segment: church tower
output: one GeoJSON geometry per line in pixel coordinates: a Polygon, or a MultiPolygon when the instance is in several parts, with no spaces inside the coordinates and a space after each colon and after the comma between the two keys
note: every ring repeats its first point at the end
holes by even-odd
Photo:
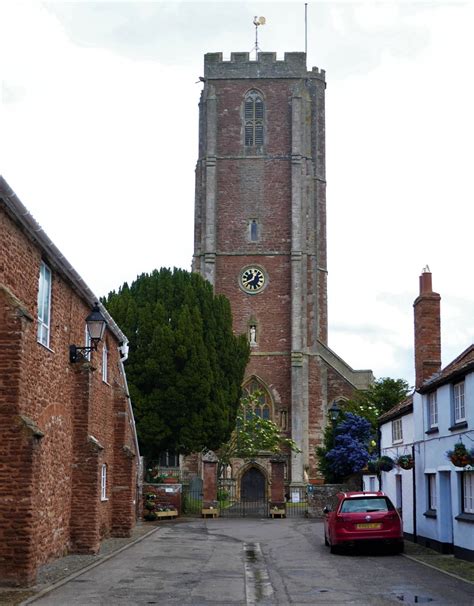
{"type": "Polygon", "coordinates": [[[325,105],[325,72],[317,68],[307,71],[305,53],[285,53],[284,60],[277,60],[275,53],[259,53],[256,61],[249,60],[249,52],[231,53],[231,61],[224,61],[221,53],[206,54],[204,64],[204,87],[200,101],[199,154],[196,171],[195,242],[193,269],[210,281],[217,293],[226,295],[231,302],[235,332],[247,334],[252,349],[244,387],[249,392],[258,389],[264,394],[256,412],[275,421],[298,445],[302,452],[291,456],[288,466],[288,481],[297,486],[308,478],[318,480],[315,447],[320,444],[329,406],[335,400],[350,396],[354,389],[366,387],[373,377],[371,371],[354,371],[328,348],[326,236],[325,105]]]}

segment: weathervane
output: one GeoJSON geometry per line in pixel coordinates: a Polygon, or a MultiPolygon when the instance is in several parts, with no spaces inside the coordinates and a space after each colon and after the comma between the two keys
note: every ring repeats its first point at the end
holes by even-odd
{"type": "Polygon", "coordinates": [[[253,50],[255,50],[256,56],[256,60],[257,58],[257,54],[259,50],[261,50],[258,45],[258,26],[263,25],[267,22],[266,21],[265,17],[261,16],[260,17],[256,16],[255,16],[253,20],[253,24],[255,25],[255,45],[253,50]]]}

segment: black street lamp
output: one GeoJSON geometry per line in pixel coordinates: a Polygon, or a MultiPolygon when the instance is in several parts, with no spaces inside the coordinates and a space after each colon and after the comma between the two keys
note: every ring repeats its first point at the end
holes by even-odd
{"type": "Polygon", "coordinates": [[[328,409],[329,415],[333,424],[336,422],[341,411],[341,409],[338,404],[336,400],[334,400],[330,408],[328,409]]]}
{"type": "Polygon", "coordinates": [[[73,363],[86,358],[86,354],[92,351],[96,351],[98,344],[102,339],[106,326],[106,321],[100,310],[97,302],[96,302],[91,312],[87,317],[85,321],[90,338],[91,344],[90,346],[79,347],[73,344],[69,346],[70,362],[73,363]]]}

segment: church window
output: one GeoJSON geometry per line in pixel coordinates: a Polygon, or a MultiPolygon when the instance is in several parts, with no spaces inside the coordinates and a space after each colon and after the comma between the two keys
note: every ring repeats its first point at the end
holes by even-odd
{"type": "Polygon", "coordinates": [[[254,90],[248,92],[245,98],[244,107],[245,144],[247,146],[263,146],[264,113],[264,106],[261,94],[254,90]]]}
{"type": "Polygon", "coordinates": [[[258,239],[258,223],[256,219],[251,219],[249,222],[249,231],[250,241],[254,242],[259,240],[258,239]]]}
{"type": "Polygon", "coordinates": [[[243,390],[244,398],[248,398],[250,396],[256,396],[246,403],[246,418],[252,418],[254,415],[267,420],[272,420],[272,402],[270,394],[262,382],[255,378],[251,378],[244,386],[243,390]]]}

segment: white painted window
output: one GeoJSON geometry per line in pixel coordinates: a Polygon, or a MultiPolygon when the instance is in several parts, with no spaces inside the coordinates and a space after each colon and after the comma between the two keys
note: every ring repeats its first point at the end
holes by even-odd
{"type": "Polygon", "coordinates": [[[428,408],[429,428],[438,427],[438,413],[437,396],[436,392],[433,392],[428,395],[428,408]]]}
{"type": "MultiPolygon", "coordinates": [[[[85,347],[91,347],[91,339],[89,331],[86,324],[85,328],[84,339],[85,347]]],[[[84,358],[90,361],[91,359],[91,351],[86,350],[84,353],[84,358]]]]}
{"type": "Polygon", "coordinates": [[[107,383],[108,381],[108,351],[106,343],[104,342],[102,353],[102,378],[103,382],[107,383]]]}
{"type": "Polygon", "coordinates": [[[463,512],[468,513],[474,514],[474,472],[463,472],[463,512]]]}
{"type": "Polygon", "coordinates": [[[427,474],[428,492],[428,509],[432,510],[436,510],[437,508],[436,482],[436,474],[427,474]]]}
{"type": "Polygon", "coordinates": [[[107,500],[107,465],[103,463],[101,470],[101,500],[103,501],[107,500]]]}
{"type": "Polygon", "coordinates": [[[392,421],[392,442],[394,443],[401,442],[403,441],[402,420],[403,419],[396,419],[392,421]]]}
{"type": "Polygon", "coordinates": [[[48,347],[50,343],[50,330],[51,308],[51,292],[52,276],[51,271],[47,265],[41,262],[39,277],[38,300],[38,323],[37,338],[38,342],[48,347]]]}
{"type": "Polygon", "coordinates": [[[460,422],[465,421],[465,412],[464,389],[464,381],[454,385],[454,422],[456,423],[460,422]]]}
{"type": "Polygon", "coordinates": [[[376,490],[376,477],[374,476],[369,476],[369,491],[372,492],[376,490]]]}

